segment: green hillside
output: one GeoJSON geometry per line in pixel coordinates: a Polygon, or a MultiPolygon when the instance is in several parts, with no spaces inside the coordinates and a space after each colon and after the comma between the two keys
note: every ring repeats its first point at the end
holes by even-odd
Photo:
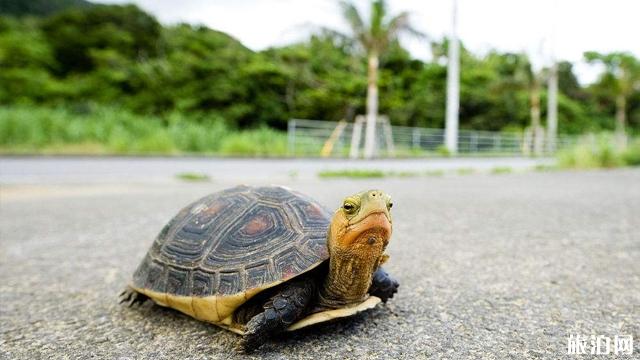
{"type": "Polygon", "coordinates": [[[2,15],[25,16],[23,15],[46,16],[67,9],[77,7],[88,7],[94,5],[86,0],[0,0],[0,14],[2,15]]]}

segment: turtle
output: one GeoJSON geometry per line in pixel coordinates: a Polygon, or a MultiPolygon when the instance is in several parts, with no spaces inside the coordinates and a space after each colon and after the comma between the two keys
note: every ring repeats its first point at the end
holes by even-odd
{"type": "Polygon", "coordinates": [[[380,266],[390,257],[384,253],[392,235],[391,197],[380,190],[368,190],[346,197],[333,214],[316,201],[300,193],[281,186],[266,186],[256,187],[241,185],[208,195],[185,207],[163,227],[133,275],[132,280],[120,295],[120,301],[130,305],[150,300],[159,305],[172,308],[199,320],[208,322],[244,336],[238,344],[240,350],[251,352],[263,344],[270,336],[327,321],[349,316],[375,307],[393,297],[400,284],[380,266]]]}

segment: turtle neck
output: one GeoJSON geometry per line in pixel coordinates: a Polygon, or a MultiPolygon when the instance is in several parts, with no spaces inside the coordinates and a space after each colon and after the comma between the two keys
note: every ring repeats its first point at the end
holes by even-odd
{"type": "Polygon", "coordinates": [[[334,250],[329,260],[329,270],[319,294],[319,305],[324,308],[338,308],[353,304],[358,303],[364,300],[371,285],[373,273],[377,268],[382,254],[382,249],[375,251],[370,248],[365,251],[346,251],[338,249],[334,250]]]}

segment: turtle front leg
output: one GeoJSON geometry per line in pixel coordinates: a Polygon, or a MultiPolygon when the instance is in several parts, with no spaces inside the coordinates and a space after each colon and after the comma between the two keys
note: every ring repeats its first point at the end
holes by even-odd
{"type": "Polygon", "coordinates": [[[243,351],[248,353],[254,350],[260,346],[271,336],[284,331],[291,325],[304,316],[317,290],[316,282],[311,278],[304,278],[286,283],[281,291],[270,298],[263,306],[264,311],[254,316],[245,326],[245,334],[241,344],[243,351]]]}
{"type": "Polygon", "coordinates": [[[382,301],[386,303],[388,299],[393,297],[399,287],[399,283],[394,279],[385,271],[380,267],[374,272],[371,286],[369,290],[369,294],[375,296],[379,297],[382,301]]]}

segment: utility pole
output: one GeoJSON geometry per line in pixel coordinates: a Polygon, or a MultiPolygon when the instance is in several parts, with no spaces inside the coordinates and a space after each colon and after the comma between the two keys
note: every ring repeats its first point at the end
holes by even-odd
{"type": "Polygon", "coordinates": [[[555,56],[555,47],[556,25],[557,14],[558,10],[556,1],[554,1],[551,17],[552,21],[551,28],[550,45],[551,59],[552,63],[550,69],[548,81],[547,114],[547,154],[553,154],[557,148],[557,124],[558,120],[557,113],[558,75],[558,67],[557,60],[555,56]]]}
{"type": "Polygon", "coordinates": [[[447,82],[447,96],[446,113],[445,136],[445,145],[450,154],[455,155],[458,149],[459,103],[459,43],[457,31],[457,0],[452,0],[452,25],[451,34],[449,38],[448,55],[447,82]]]}
{"type": "Polygon", "coordinates": [[[548,84],[547,114],[547,153],[552,154],[556,151],[557,127],[557,104],[558,82],[558,66],[554,57],[553,63],[550,69],[548,84]]]}

